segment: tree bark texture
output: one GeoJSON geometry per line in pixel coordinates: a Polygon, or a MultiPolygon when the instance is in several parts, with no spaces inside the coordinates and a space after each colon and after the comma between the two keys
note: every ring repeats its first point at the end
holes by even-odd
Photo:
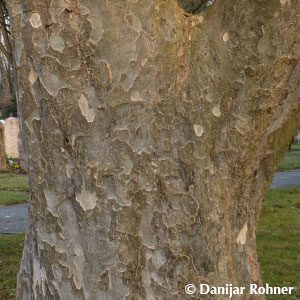
{"type": "MultiPolygon", "coordinates": [[[[275,170],[300,122],[299,82],[300,34],[300,2],[295,0],[219,0],[201,16],[184,13],[175,0],[152,0],[104,1],[86,0],[54,1],[10,0],[15,56],[19,88],[18,97],[23,143],[26,151],[31,190],[30,223],[27,233],[21,268],[18,278],[17,299],[81,299],[96,300],[173,299],[199,299],[199,293],[191,296],[185,294],[184,288],[187,283],[221,286],[230,283],[236,286],[247,286],[251,283],[261,284],[256,248],[255,233],[262,199],[270,184],[275,170]]],[[[265,297],[245,294],[238,299],[261,299],[265,297]]],[[[200,299],[228,299],[224,296],[206,295],[200,299]]]]}

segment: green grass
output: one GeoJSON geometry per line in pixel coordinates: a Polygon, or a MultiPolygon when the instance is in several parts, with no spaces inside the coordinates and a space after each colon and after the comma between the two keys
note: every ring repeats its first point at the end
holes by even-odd
{"type": "Polygon", "coordinates": [[[294,142],[291,146],[291,151],[300,151],[300,144],[299,144],[296,142],[294,142]]]}
{"type": "Polygon", "coordinates": [[[17,204],[26,203],[28,199],[28,194],[23,192],[13,192],[2,190],[0,190],[0,206],[5,205],[13,205],[17,204]]]}
{"type": "Polygon", "coordinates": [[[29,191],[28,177],[25,175],[20,175],[8,173],[3,173],[1,174],[0,175],[0,190],[22,191],[29,191]]]}
{"type": "MultiPolygon", "coordinates": [[[[19,269],[24,243],[24,234],[16,234],[18,235],[0,236],[0,299],[3,300],[13,299],[15,297],[16,279],[17,273],[19,269]]],[[[29,191],[28,179],[26,175],[21,175],[10,173],[0,173],[0,206],[4,205],[17,204],[27,202],[28,196],[29,195],[23,191],[29,191]]]]}
{"type": "Polygon", "coordinates": [[[20,265],[21,258],[24,245],[24,240],[25,234],[15,234],[17,235],[4,236],[0,236],[0,299],[3,300],[13,299],[15,296],[16,282],[16,278],[20,265]]]}
{"type": "Polygon", "coordinates": [[[297,144],[295,141],[291,146],[291,150],[287,151],[282,161],[277,170],[278,171],[280,172],[285,171],[297,169],[300,169],[300,144],[297,144]]]}
{"type": "Polygon", "coordinates": [[[279,166],[277,170],[278,171],[280,172],[289,170],[300,169],[300,150],[297,154],[297,152],[293,152],[289,151],[285,154],[285,156],[283,160],[279,166]]]}
{"type": "MultiPolygon", "coordinates": [[[[263,203],[263,208],[259,224],[257,239],[257,246],[261,268],[262,276],[264,283],[268,283],[272,286],[287,286],[300,288],[300,200],[300,188],[288,188],[290,189],[272,190],[268,191],[267,195],[263,203]]],[[[300,299],[299,289],[292,297],[284,296],[285,300],[292,299],[300,299]]],[[[275,300],[284,299],[276,295],[268,297],[266,299],[275,300]]]]}

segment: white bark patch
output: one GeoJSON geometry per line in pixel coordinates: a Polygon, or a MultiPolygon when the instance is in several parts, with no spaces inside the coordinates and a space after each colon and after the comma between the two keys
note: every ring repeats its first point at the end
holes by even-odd
{"type": "Polygon", "coordinates": [[[203,126],[196,124],[194,124],[194,129],[196,136],[201,137],[203,135],[204,131],[204,130],[203,126]]]}
{"type": "Polygon", "coordinates": [[[80,204],[84,211],[91,209],[92,209],[96,206],[97,198],[95,194],[96,193],[91,193],[88,191],[83,190],[79,195],[76,195],[76,199],[80,204]]]}
{"type": "Polygon", "coordinates": [[[55,193],[49,190],[44,190],[44,194],[47,202],[47,206],[49,211],[53,216],[58,217],[57,211],[58,199],[55,193]]]}
{"type": "Polygon", "coordinates": [[[64,50],[65,46],[63,39],[57,34],[52,34],[50,38],[50,44],[53,50],[55,50],[61,52],[64,50]]]}
{"type": "Polygon", "coordinates": [[[141,66],[143,66],[144,67],[148,61],[148,59],[144,58],[146,59],[142,59],[141,62],[141,66]]]}
{"type": "Polygon", "coordinates": [[[240,245],[244,245],[246,243],[247,229],[247,224],[246,222],[242,229],[238,235],[237,240],[236,238],[236,242],[242,244],[240,245]]]}
{"type": "Polygon", "coordinates": [[[90,108],[87,100],[84,94],[81,94],[81,95],[78,101],[79,102],[79,106],[82,114],[86,119],[89,122],[93,122],[95,117],[95,113],[94,109],[90,108]]]}
{"type": "Polygon", "coordinates": [[[28,79],[31,85],[33,85],[36,81],[37,79],[37,75],[34,70],[31,69],[30,73],[29,74],[28,79]]]}
{"type": "Polygon", "coordinates": [[[130,97],[133,102],[143,101],[143,99],[140,95],[139,91],[137,90],[132,90],[131,93],[130,97]]]}
{"type": "Polygon", "coordinates": [[[219,105],[217,106],[215,106],[212,110],[213,115],[216,117],[220,117],[221,115],[221,113],[219,105]]]}
{"type": "Polygon", "coordinates": [[[37,13],[33,13],[29,18],[30,24],[31,22],[32,27],[37,28],[41,26],[42,26],[42,22],[39,14],[37,13]]]}
{"type": "Polygon", "coordinates": [[[90,42],[96,45],[102,38],[104,32],[102,23],[100,18],[96,16],[92,15],[89,15],[87,19],[91,24],[92,30],[89,39],[90,42]]]}
{"type": "Polygon", "coordinates": [[[229,40],[229,35],[226,31],[223,35],[223,41],[226,42],[229,40]]]}
{"type": "Polygon", "coordinates": [[[73,281],[75,285],[78,290],[82,288],[83,276],[84,259],[84,255],[82,250],[80,246],[77,243],[75,246],[75,256],[74,261],[75,269],[73,275],[73,281]]]}
{"type": "Polygon", "coordinates": [[[280,3],[283,5],[287,4],[291,4],[291,0],[280,0],[280,3]]]}

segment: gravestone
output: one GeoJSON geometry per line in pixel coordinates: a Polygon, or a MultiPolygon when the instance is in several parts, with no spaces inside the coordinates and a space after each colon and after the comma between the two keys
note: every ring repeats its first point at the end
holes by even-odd
{"type": "Polygon", "coordinates": [[[6,168],[6,157],[4,141],[4,127],[2,123],[0,121],[0,170],[5,170],[6,168]]]}
{"type": "Polygon", "coordinates": [[[10,117],[5,120],[4,127],[4,142],[6,155],[11,156],[14,158],[19,158],[18,144],[19,130],[19,126],[18,119],[13,117],[10,117]]]}

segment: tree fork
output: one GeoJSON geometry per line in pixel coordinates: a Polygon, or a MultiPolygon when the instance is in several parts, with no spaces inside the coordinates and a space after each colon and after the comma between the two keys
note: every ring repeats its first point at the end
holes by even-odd
{"type": "MultiPolygon", "coordinates": [[[[31,191],[30,222],[27,233],[21,268],[18,276],[17,299],[127,299],[191,299],[184,290],[186,284],[223,286],[229,284],[248,287],[250,283],[261,284],[255,241],[256,224],[262,199],[270,184],[275,170],[300,122],[299,93],[299,25],[300,1],[255,1],[219,0],[203,14],[187,16],[175,0],[121,1],[94,1],[90,0],[68,1],[10,1],[15,60],[18,77],[18,105],[24,145],[27,155],[31,191]]],[[[261,299],[265,297],[245,294],[239,299],[261,299]]],[[[226,299],[221,294],[213,299],[226,299]]]]}

